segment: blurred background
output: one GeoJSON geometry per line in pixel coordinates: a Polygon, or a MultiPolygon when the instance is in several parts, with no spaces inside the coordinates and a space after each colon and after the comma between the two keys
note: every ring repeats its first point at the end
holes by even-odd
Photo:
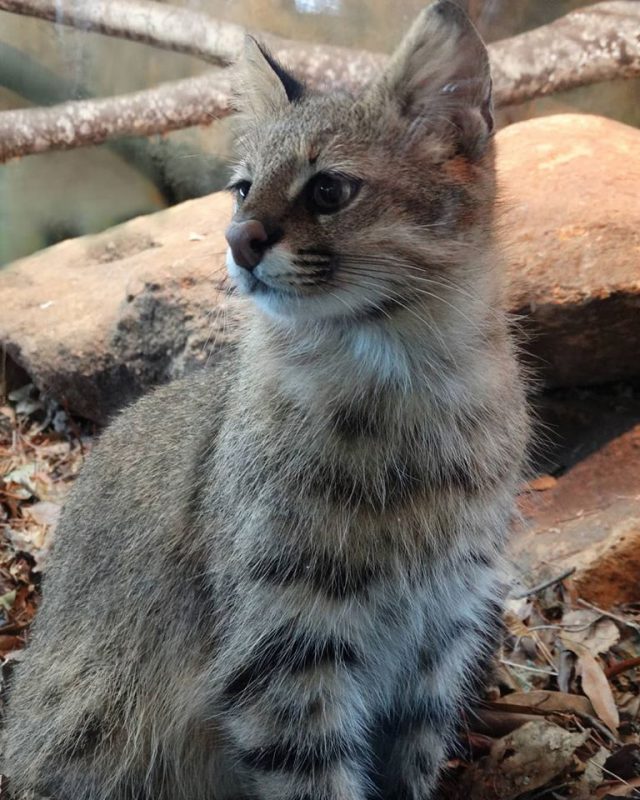
{"type": "MultiPolygon", "coordinates": [[[[178,201],[220,189],[225,185],[230,143],[228,120],[222,120],[206,128],[188,129],[144,142],[134,140],[16,159],[0,167],[0,265],[72,236],[99,231],[132,217],[161,209],[178,201]],[[158,162],[169,162],[158,171],[158,162]]],[[[0,12],[0,110],[51,104],[81,97],[106,96],[148,88],[165,81],[196,75],[211,68],[200,60],[135,43],[72,29],[65,26],[0,12]]],[[[172,0],[173,4],[209,13],[217,18],[291,38],[386,52],[390,52],[423,4],[422,0],[197,0],[172,0]]],[[[539,115],[575,110],[599,114],[634,125],[640,126],[640,80],[622,80],[579,89],[506,109],[499,114],[500,126],[539,115]]],[[[495,41],[541,25],[589,3],[582,0],[466,0],[468,10],[487,41],[495,41]]]]}

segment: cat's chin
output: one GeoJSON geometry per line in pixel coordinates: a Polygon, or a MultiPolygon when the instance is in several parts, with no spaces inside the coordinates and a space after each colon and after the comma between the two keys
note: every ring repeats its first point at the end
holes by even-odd
{"type": "Polygon", "coordinates": [[[332,296],[319,293],[312,296],[283,291],[263,285],[255,287],[253,291],[248,292],[250,298],[263,313],[275,319],[291,323],[314,323],[318,322],[343,321],[356,315],[336,298],[332,296]]]}

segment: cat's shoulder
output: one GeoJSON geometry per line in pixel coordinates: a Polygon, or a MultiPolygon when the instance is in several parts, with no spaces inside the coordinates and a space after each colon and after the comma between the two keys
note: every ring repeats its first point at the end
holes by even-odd
{"type": "Polygon", "coordinates": [[[95,491],[97,486],[116,485],[125,493],[142,494],[154,488],[175,486],[191,480],[205,449],[211,447],[215,440],[223,417],[228,387],[232,379],[233,366],[227,363],[202,370],[158,387],[119,413],[100,435],[80,474],[74,495],[95,491]]]}

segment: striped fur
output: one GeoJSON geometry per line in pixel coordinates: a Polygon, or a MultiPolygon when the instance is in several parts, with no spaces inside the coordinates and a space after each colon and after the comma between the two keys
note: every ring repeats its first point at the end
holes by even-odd
{"type": "Polygon", "coordinates": [[[251,276],[229,256],[229,270],[253,302],[235,362],[158,390],[121,415],[103,435],[65,507],[31,645],[12,686],[6,721],[4,768],[17,798],[34,793],[66,800],[429,800],[459,716],[499,639],[502,587],[501,554],[513,509],[527,433],[522,387],[500,299],[498,263],[492,242],[494,186],[488,63],[482,42],[454,4],[439,0],[421,15],[381,79],[358,97],[313,95],[289,80],[259,48],[249,45],[237,179],[245,182],[235,219],[258,218],[279,233],[251,276]],[[351,175],[358,190],[345,208],[326,217],[313,212],[307,190],[318,170],[351,175]]]}

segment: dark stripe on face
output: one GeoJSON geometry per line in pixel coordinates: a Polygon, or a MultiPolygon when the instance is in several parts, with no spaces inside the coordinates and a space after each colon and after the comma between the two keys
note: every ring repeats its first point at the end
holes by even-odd
{"type": "Polygon", "coordinates": [[[345,665],[350,667],[357,666],[360,662],[360,657],[355,648],[348,642],[332,637],[322,640],[295,631],[292,625],[286,625],[273,632],[257,645],[258,653],[233,674],[225,686],[224,693],[227,697],[236,697],[240,695],[249,695],[262,691],[274,676],[284,673],[293,675],[322,666],[334,666],[345,665]]]}
{"type": "Polygon", "coordinates": [[[296,742],[285,742],[241,752],[241,760],[247,767],[266,772],[283,771],[306,775],[312,774],[329,767],[346,758],[353,758],[359,753],[359,749],[356,744],[339,736],[324,736],[319,742],[311,744],[303,744],[296,742]]]}
{"type": "Polygon", "coordinates": [[[249,574],[254,580],[267,582],[281,586],[300,584],[306,585],[332,599],[345,600],[354,596],[362,596],[366,594],[372,582],[379,577],[379,567],[368,565],[351,565],[327,553],[321,554],[294,554],[258,559],[249,566],[249,574]]]}

